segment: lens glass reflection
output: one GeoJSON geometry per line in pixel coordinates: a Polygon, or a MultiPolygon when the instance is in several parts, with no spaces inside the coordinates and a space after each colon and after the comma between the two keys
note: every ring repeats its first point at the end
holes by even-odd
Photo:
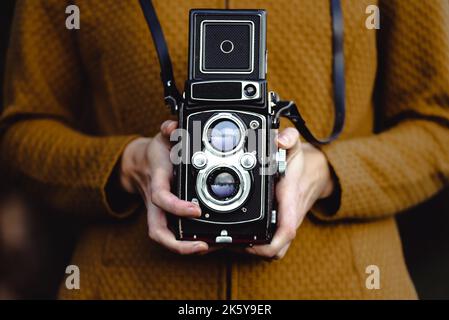
{"type": "Polygon", "coordinates": [[[234,122],[227,120],[221,120],[212,125],[212,129],[209,132],[209,142],[217,151],[224,152],[228,152],[236,148],[239,143],[241,138],[241,134],[238,126],[234,122]]]}
{"type": "Polygon", "coordinates": [[[238,192],[240,183],[238,178],[235,174],[230,171],[219,169],[214,172],[209,176],[208,181],[208,185],[209,191],[214,198],[221,201],[226,200],[232,199],[238,192]]]}

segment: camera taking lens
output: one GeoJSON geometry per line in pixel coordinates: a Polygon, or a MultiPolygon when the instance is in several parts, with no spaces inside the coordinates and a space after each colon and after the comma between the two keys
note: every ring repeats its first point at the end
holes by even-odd
{"type": "Polygon", "coordinates": [[[221,201],[225,201],[230,200],[237,194],[239,190],[240,182],[238,176],[232,171],[225,168],[219,168],[212,172],[209,176],[207,180],[207,186],[211,195],[216,199],[221,201]]]}

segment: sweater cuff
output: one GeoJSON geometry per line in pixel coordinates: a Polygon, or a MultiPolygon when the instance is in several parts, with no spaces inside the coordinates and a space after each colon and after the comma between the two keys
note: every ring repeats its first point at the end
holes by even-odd
{"type": "Polygon", "coordinates": [[[345,141],[339,141],[332,144],[323,146],[321,150],[325,155],[328,161],[331,172],[335,183],[334,192],[330,197],[318,201],[311,210],[312,214],[322,221],[332,221],[341,219],[350,218],[349,212],[350,212],[353,205],[355,191],[351,186],[350,181],[355,181],[352,179],[357,179],[357,173],[354,167],[350,165],[350,154],[346,153],[342,145],[341,144],[345,141]],[[350,197],[347,195],[353,195],[350,197]]]}
{"type": "Polygon", "coordinates": [[[120,186],[118,172],[119,172],[118,168],[122,154],[127,145],[133,140],[140,136],[134,136],[118,137],[114,147],[109,148],[113,154],[109,157],[110,161],[105,167],[105,171],[102,173],[101,196],[103,205],[107,212],[112,216],[116,218],[126,218],[137,210],[142,204],[140,195],[130,194],[123,190],[120,186]]]}
{"type": "Polygon", "coordinates": [[[331,164],[328,161],[331,174],[332,178],[334,182],[334,190],[332,194],[328,197],[317,201],[311,210],[313,214],[322,220],[333,220],[332,218],[336,215],[340,208],[341,204],[341,187],[339,179],[335,172],[335,171],[331,164]]]}

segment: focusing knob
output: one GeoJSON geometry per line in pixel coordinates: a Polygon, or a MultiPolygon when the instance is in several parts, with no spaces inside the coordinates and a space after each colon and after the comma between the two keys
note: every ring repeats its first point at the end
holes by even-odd
{"type": "Polygon", "coordinates": [[[276,160],[278,168],[278,172],[280,175],[284,175],[286,171],[287,167],[287,157],[286,150],[280,148],[276,154],[276,160]]]}

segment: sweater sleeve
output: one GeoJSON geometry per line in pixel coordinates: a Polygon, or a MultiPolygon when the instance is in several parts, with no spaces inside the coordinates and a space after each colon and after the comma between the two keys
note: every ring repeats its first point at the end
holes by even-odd
{"type": "Polygon", "coordinates": [[[377,107],[385,125],[383,130],[370,136],[338,141],[323,149],[338,179],[340,196],[338,209],[328,213],[321,207],[312,211],[317,217],[325,220],[378,218],[395,214],[416,205],[429,198],[448,185],[449,177],[449,2],[437,0],[380,1],[381,29],[378,35],[379,73],[378,86],[380,97],[377,107]]]}
{"type": "Polygon", "coordinates": [[[52,207],[60,211],[96,217],[109,214],[122,217],[133,210],[134,204],[118,212],[110,206],[106,190],[111,176],[124,148],[136,136],[100,136],[86,133],[82,128],[81,119],[85,107],[82,87],[83,77],[80,59],[74,36],[75,31],[67,29],[65,25],[66,13],[66,1],[22,0],[17,3],[10,44],[5,82],[5,109],[0,121],[0,152],[2,162],[15,179],[19,179],[21,184],[52,207]]]}

